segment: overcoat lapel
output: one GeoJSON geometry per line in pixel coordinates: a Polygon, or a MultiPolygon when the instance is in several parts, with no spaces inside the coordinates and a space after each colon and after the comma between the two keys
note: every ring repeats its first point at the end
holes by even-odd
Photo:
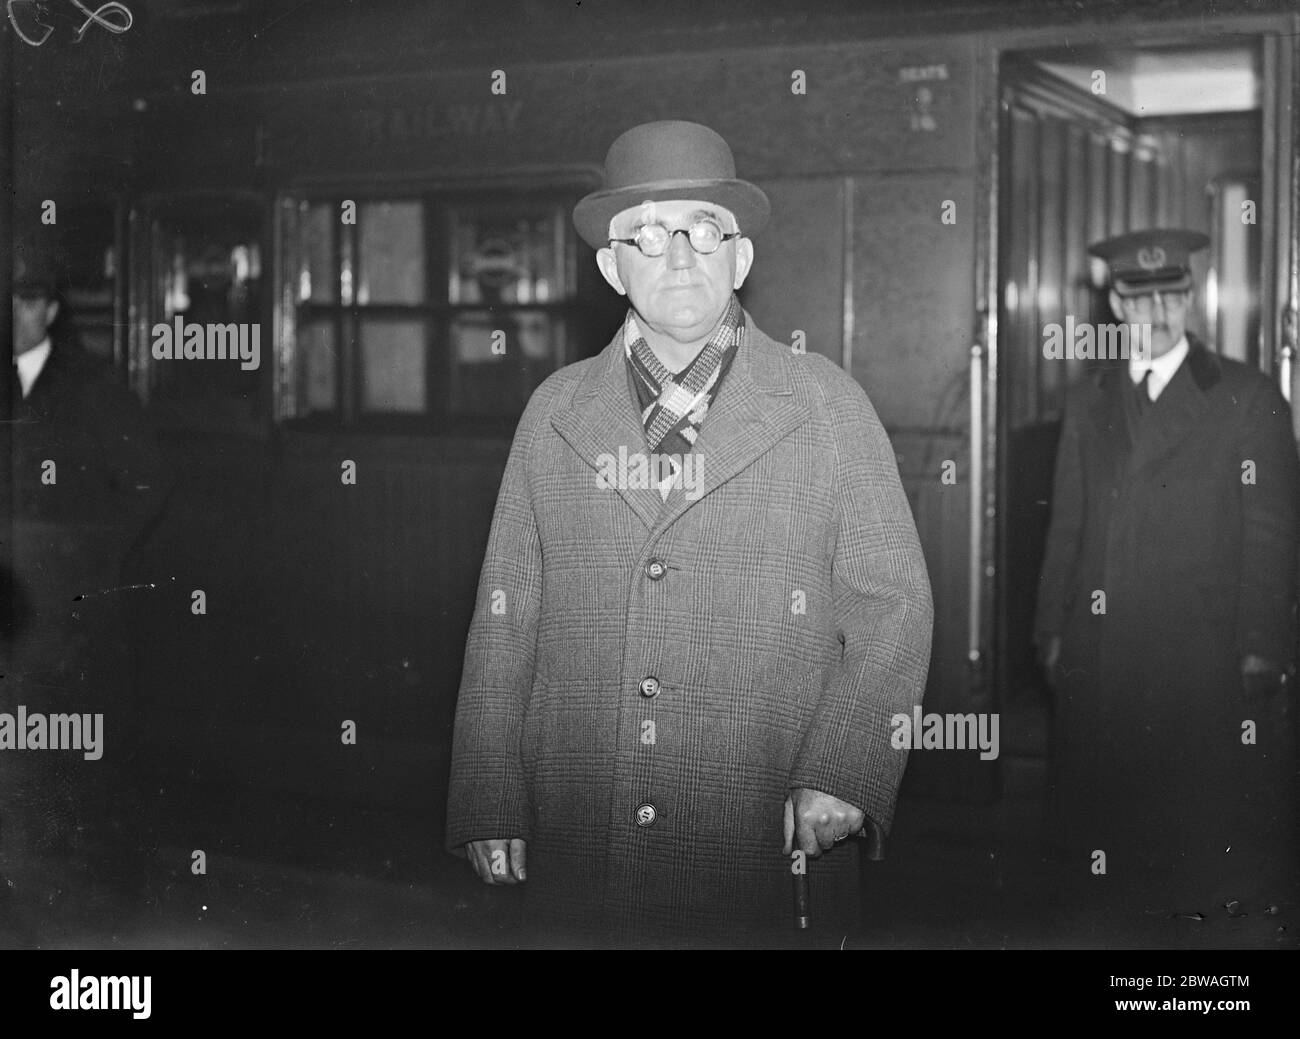
{"type": "Polygon", "coordinates": [[[704,421],[694,448],[697,485],[688,497],[681,481],[673,487],[656,522],[657,529],[668,526],[699,501],[759,459],[810,416],[807,407],[796,403],[787,365],[792,355],[760,333],[746,316],[746,335],[730,371],[704,421]]]}
{"type": "MultiPolygon", "coordinates": [[[[699,500],[753,463],[808,417],[807,407],[796,405],[783,350],[765,338],[746,314],[746,334],[733,363],[704,422],[695,447],[698,484],[687,498],[682,480],[674,486],[665,502],[656,490],[616,489],[648,529],[669,525],[699,500]]],[[[561,437],[595,470],[600,470],[602,454],[617,458],[621,447],[629,455],[647,451],[644,431],[627,383],[621,328],[584,377],[570,406],[552,416],[552,424],[561,437]]]]}
{"type": "MultiPolygon", "coordinates": [[[[595,470],[601,471],[601,455],[619,458],[621,448],[627,456],[647,452],[645,434],[627,381],[621,326],[613,340],[597,357],[575,392],[572,405],[552,415],[552,425],[564,440],[595,470]]],[[[634,489],[616,485],[616,489],[649,530],[664,502],[657,490],[634,489]]]]}

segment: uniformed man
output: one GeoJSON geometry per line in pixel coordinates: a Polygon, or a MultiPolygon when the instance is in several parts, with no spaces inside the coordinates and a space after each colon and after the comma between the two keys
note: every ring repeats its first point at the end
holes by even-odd
{"type": "Polygon", "coordinates": [[[490,884],[523,883],[539,934],[628,944],[769,941],[792,934],[791,870],[807,871],[812,915],[839,939],[856,924],[858,845],[877,857],[892,817],[906,753],[890,746],[890,718],[919,704],[928,664],[932,615],[928,575],[888,440],[861,386],[823,356],[795,354],[758,330],[735,298],[755,259],[751,238],[769,218],[768,199],[754,184],[736,178],[731,151],[719,135],[696,123],[665,121],[635,127],[613,142],[606,159],[606,187],[580,201],[573,218],[609,285],[631,304],[622,326],[602,354],[555,372],[533,395],[517,430],[497,503],[466,654],[456,722],[446,841],[490,884]]]}
{"type": "Polygon", "coordinates": [[[1287,405],[1276,385],[1257,370],[1214,354],[1186,327],[1194,292],[1189,256],[1209,241],[1188,231],[1146,230],[1111,238],[1090,248],[1110,266],[1110,305],[1118,319],[1150,328],[1150,357],[1133,349],[1126,364],[1103,369],[1073,387],[1067,397],[1036,620],[1038,646],[1057,687],[1051,757],[1052,815],[1068,869],[1108,901],[1113,896],[1146,914],[1210,914],[1234,903],[1256,914],[1281,899],[1295,866],[1291,844],[1295,790],[1294,729],[1287,714],[1294,688],[1297,509],[1300,474],[1287,405]]]}

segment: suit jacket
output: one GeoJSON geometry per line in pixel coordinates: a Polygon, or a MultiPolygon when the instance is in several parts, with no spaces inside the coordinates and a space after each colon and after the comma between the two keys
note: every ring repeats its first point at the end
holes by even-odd
{"type": "Polygon", "coordinates": [[[116,378],[109,364],[81,350],[74,340],[59,338],[27,397],[13,402],[15,579],[20,596],[19,641],[15,653],[41,643],[51,656],[72,656],[59,639],[94,627],[83,622],[111,604],[74,597],[91,592],[99,593],[117,584],[125,557],[160,511],[171,483],[150,424],[137,400],[116,378]]]}
{"type": "Polygon", "coordinates": [[[15,401],[13,410],[15,519],[29,524],[64,524],[70,529],[102,532],[114,538],[111,562],[118,563],[159,511],[171,483],[156,442],[153,430],[137,399],[119,382],[111,367],[66,338],[56,342],[28,397],[15,401]],[[45,479],[45,462],[55,463],[55,481],[45,479]]]}
{"type": "MultiPolygon", "coordinates": [[[[596,357],[556,372],[534,393],[519,424],[499,493],[468,640],[456,721],[446,840],[450,849],[475,839],[521,837],[528,841],[527,895],[535,919],[558,930],[585,930],[621,941],[723,938],[789,927],[791,910],[790,861],[781,851],[784,798],[792,787],[823,790],[863,809],[878,840],[890,827],[907,753],[890,747],[890,719],[921,701],[929,659],[933,610],[926,568],[890,444],[865,393],[849,376],[819,355],[796,355],[760,332],[746,315],[746,337],[696,441],[703,493],[603,486],[598,476],[610,457],[647,451],[619,335],[596,357]],[[637,825],[638,807],[654,808],[652,824],[637,825]],[[642,695],[645,678],[658,679],[658,695],[642,695]]],[[[850,927],[858,877],[855,841],[809,864],[814,912],[850,927]]]]}
{"type": "Polygon", "coordinates": [[[125,556],[160,510],[171,480],[139,402],[117,381],[111,367],[64,338],[56,338],[51,354],[26,398],[13,401],[13,495],[3,505],[13,509],[13,575],[0,575],[0,593],[15,612],[7,637],[0,633],[0,709],[11,713],[20,704],[32,712],[104,713],[105,721],[103,760],[88,762],[75,752],[7,755],[0,795],[1,849],[59,847],[98,827],[128,797],[117,770],[127,768],[139,727],[130,710],[125,593],[117,591],[125,556]]]}
{"type": "Polygon", "coordinates": [[[1077,854],[1108,847],[1135,870],[1185,864],[1188,878],[1233,875],[1234,862],[1222,859],[1228,847],[1235,861],[1287,830],[1294,799],[1292,727],[1278,704],[1243,702],[1240,655],[1253,652],[1289,669],[1294,663],[1297,525],[1300,468],[1286,403],[1276,386],[1255,369],[1216,356],[1191,337],[1189,354],[1157,401],[1140,418],[1126,369],[1112,368],[1071,388],[1057,459],[1050,528],[1040,584],[1036,628],[1038,639],[1063,638],[1053,749],[1057,817],[1077,854]],[[1258,743],[1242,743],[1242,723],[1258,724],[1258,743]]]}

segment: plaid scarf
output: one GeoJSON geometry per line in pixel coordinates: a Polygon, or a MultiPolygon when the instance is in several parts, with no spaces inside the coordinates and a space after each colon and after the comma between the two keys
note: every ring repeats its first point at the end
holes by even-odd
{"type": "Polygon", "coordinates": [[[733,293],[728,306],[700,352],[681,372],[671,374],[648,346],[630,309],[624,325],[624,345],[650,452],[679,457],[691,451],[709,406],[716,399],[723,378],[735,357],[744,332],[744,313],[733,293]]]}

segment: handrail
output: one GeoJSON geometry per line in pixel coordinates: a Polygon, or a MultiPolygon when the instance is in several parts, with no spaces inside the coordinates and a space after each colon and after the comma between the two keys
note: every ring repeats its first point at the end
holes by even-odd
{"type": "Polygon", "coordinates": [[[984,499],[984,416],[983,412],[984,348],[977,343],[970,347],[970,508],[969,539],[968,638],[968,662],[972,668],[980,668],[982,661],[983,541],[984,499]]]}

